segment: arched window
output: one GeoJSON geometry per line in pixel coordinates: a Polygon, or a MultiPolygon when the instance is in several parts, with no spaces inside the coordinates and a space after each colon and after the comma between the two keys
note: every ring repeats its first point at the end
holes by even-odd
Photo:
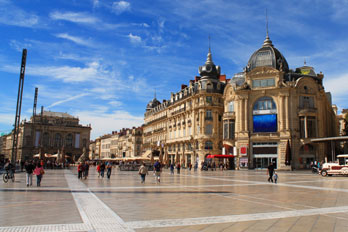
{"type": "Polygon", "coordinates": [[[57,133],[55,135],[54,146],[57,147],[61,147],[62,145],[62,138],[61,134],[57,133]]]}
{"type": "Polygon", "coordinates": [[[72,134],[68,134],[66,137],[65,141],[66,147],[72,147],[73,145],[73,135],[72,134]]]}
{"type": "Polygon", "coordinates": [[[205,149],[208,150],[212,150],[213,148],[213,143],[212,142],[208,140],[208,141],[205,142],[205,149]]]}
{"type": "Polygon", "coordinates": [[[50,139],[48,131],[47,133],[46,131],[43,135],[43,142],[42,142],[44,147],[48,147],[50,143],[50,139]]]}
{"type": "Polygon", "coordinates": [[[277,130],[277,110],[276,105],[272,98],[270,97],[260,97],[255,103],[253,109],[253,132],[276,132],[277,130]]]}

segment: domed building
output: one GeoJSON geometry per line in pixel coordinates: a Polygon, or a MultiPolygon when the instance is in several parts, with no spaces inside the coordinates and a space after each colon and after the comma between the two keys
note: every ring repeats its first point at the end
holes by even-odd
{"type": "Polygon", "coordinates": [[[337,136],[336,117],[331,104],[331,95],[325,92],[323,85],[324,74],[316,74],[313,67],[305,66],[291,70],[285,58],[279,50],[275,48],[267,33],[266,38],[261,48],[252,54],[243,72],[236,74],[226,86],[224,91],[223,144],[227,153],[236,155],[236,162],[239,167],[258,168],[267,168],[270,162],[274,163],[277,169],[308,168],[312,161],[323,161],[330,152],[330,147],[324,144],[313,144],[310,139],[321,137],[337,136]]]}

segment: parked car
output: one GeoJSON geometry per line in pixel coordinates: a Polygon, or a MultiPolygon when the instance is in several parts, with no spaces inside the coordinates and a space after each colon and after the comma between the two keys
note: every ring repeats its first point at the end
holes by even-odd
{"type": "Polygon", "coordinates": [[[337,156],[338,160],[338,162],[324,163],[322,167],[321,174],[323,176],[342,175],[347,175],[348,177],[348,154],[342,154],[337,156]]]}

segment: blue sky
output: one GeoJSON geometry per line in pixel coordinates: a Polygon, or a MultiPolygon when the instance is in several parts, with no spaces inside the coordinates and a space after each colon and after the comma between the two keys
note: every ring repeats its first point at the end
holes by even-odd
{"type": "Polygon", "coordinates": [[[22,119],[31,117],[35,87],[39,87],[38,112],[42,105],[48,110],[68,113],[79,117],[82,124],[92,124],[92,138],[123,128],[142,125],[146,104],[153,98],[155,89],[159,100],[170,98],[170,92],[177,92],[182,84],[186,84],[198,74],[198,66],[204,64],[208,49],[208,38],[210,34],[214,64],[220,65],[223,73],[230,78],[245,67],[251,54],[261,46],[265,37],[265,12],[267,7],[269,22],[269,33],[275,47],[279,49],[287,60],[291,69],[302,66],[305,59],[308,66],[313,66],[316,72],[324,72],[324,89],[332,93],[333,101],[340,109],[348,107],[348,11],[348,0],[339,0],[249,1],[208,0],[204,1],[187,0],[183,1],[165,0],[158,1],[66,0],[24,0],[18,1],[0,0],[0,132],[11,131],[14,120],[22,48],[28,48],[27,65],[23,94],[22,119]]]}

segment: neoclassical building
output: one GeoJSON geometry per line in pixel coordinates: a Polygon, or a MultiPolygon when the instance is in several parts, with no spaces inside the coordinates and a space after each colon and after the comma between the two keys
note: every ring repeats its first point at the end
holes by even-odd
{"type": "Polygon", "coordinates": [[[145,123],[143,127],[143,149],[146,154],[152,153],[156,156],[161,154],[171,163],[180,163],[185,166],[191,163],[193,166],[196,162],[200,165],[207,155],[212,154],[220,154],[222,149],[222,118],[224,110],[223,98],[223,92],[227,82],[226,76],[220,74],[220,67],[214,64],[210,48],[204,65],[199,67],[199,72],[200,76],[196,76],[194,80],[190,80],[189,85],[182,85],[180,91],[176,93],[172,93],[170,99],[159,102],[155,97],[147,106],[144,116],[145,123]]]}
{"type": "Polygon", "coordinates": [[[284,56],[276,49],[267,35],[262,47],[252,54],[243,73],[236,74],[227,85],[224,92],[223,137],[223,143],[228,153],[236,155],[236,162],[240,167],[266,168],[270,162],[274,163],[278,169],[305,168],[314,160],[322,161],[330,152],[330,147],[322,143],[311,143],[312,138],[338,136],[336,115],[332,108],[331,95],[325,92],[323,85],[324,74],[316,74],[313,67],[305,66],[291,70],[284,56]]]}
{"type": "MultiPolygon", "coordinates": [[[[80,124],[78,118],[65,113],[46,111],[42,111],[42,112],[31,117],[30,121],[22,121],[19,128],[18,143],[17,160],[23,160],[32,159],[35,154],[42,153],[54,154],[59,151],[64,154],[66,159],[71,160],[77,160],[79,156],[84,152],[82,151],[88,152],[89,146],[91,126],[90,125],[84,126],[80,124]]],[[[13,135],[11,134],[4,137],[7,145],[3,146],[2,153],[5,154],[5,158],[11,158],[12,152],[12,141],[13,135]]]]}

